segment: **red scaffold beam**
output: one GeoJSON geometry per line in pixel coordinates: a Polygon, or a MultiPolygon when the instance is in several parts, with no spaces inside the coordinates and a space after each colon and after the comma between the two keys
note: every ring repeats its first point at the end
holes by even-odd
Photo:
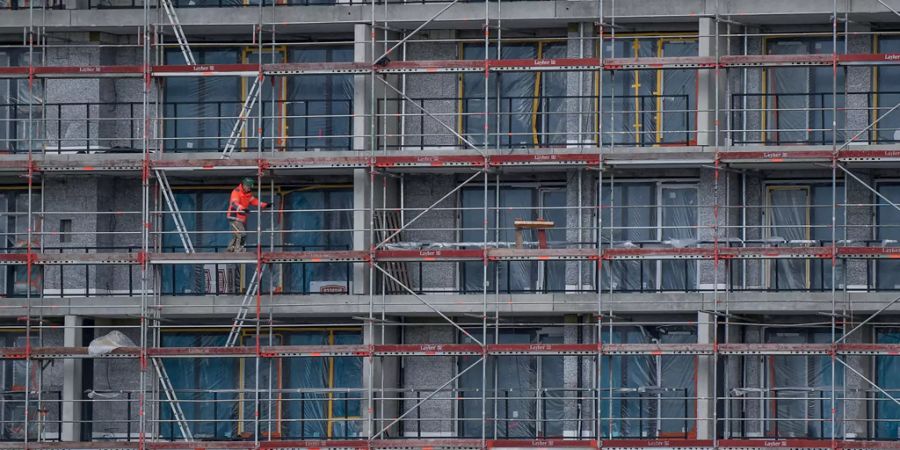
{"type": "MultiPolygon", "coordinates": [[[[602,161],[599,151],[580,153],[554,153],[552,149],[538,149],[531,153],[507,155],[448,155],[342,156],[314,155],[295,156],[290,152],[281,153],[260,159],[253,157],[209,158],[200,155],[172,154],[163,159],[149,161],[149,168],[156,170],[199,172],[216,170],[237,170],[249,172],[296,169],[362,169],[372,167],[390,170],[405,169],[447,169],[452,170],[477,169],[485,167],[504,168],[527,167],[595,167],[602,161]]],[[[35,155],[32,170],[36,172],[138,172],[144,170],[142,158],[117,155],[97,155],[93,158],[82,160],[65,155],[35,155]]],[[[719,162],[731,164],[752,163],[831,163],[833,153],[829,150],[767,149],[723,151],[719,153],[719,162]]],[[[643,150],[604,155],[604,163],[608,165],[624,165],[630,163],[670,163],[707,164],[712,162],[712,155],[699,151],[672,152],[666,151],[643,150]]],[[[838,161],[848,163],[877,162],[900,162],[900,150],[876,149],[854,149],[838,151],[838,161]]],[[[30,169],[27,158],[5,158],[0,161],[0,172],[25,172],[30,169]]]]}
{"type": "MultiPolygon", "coordinates": [[[[716,354],[725,355],[829,355],[833,353],[844,355],[900,356],[900,344],[858,343],[818,344],[721,343],[716,345],[695,343],[675,344],[634,343],[530,344],[487,344],[483,346],[476,344],[429,343],[422,344],[332,345],[261,346],[258,353],[255,346],[217,347],[151,347],[147,349],[147,356],[159,358],[239,358],[260,356],[266,358],[313,357],[432,356],[505,356],[528,355],[534,356],[597,355],[617,356],[708,355],[716,354]]],[[[91,355],[86,347],[32,347],[31,358],[38,359],[92,358],[139,358],[141,349],[135,347],[122,347],[105,354],[91,355]]],[[[25,359],[25,349],[20,347],[0,347],[0,359],[25,359]]]]}
{"type": "MultiPolygon", "coordinates": [[[[268,264],[291,263],[355,263],[372,261],[381,262],[424,262],[481,261],[485,259],[491,261],[604,260],[708,260],[716,258],[716,251],[712,246],[683,248],[662,247],[628,248],[606,248],[599,256],[596,249],[572,248],[526,249],[494,248],[487,249],[377,250],[371,256],[368,252],[343,250],[329,251],[286,251],[262,252],[262,262],[268,264]]],[[[257,262],[256,255],[250,252],[240,253],[154,253],[144,256],[139,253],[34,253],[30,255],[33,265],[133,265],[145,262],[157,265],[190,264],[237,264],[257,262]]],[[[900,259],[900,247],[831,246],[810,246],[806,247],[719,247],[718,254],[719,259],[830,259],[834,250],[838,259],[900,259]]],[[[29,255],[21,253],[0,254],[0,265],[22,265],[28,263],[29,255]]]]}
{"type": "Polygon", "coordinates": [[[653,438],[635,439],[607,439],[603,440],[551,438],[543,439],[488,439],[483,442],[476,438],[455,438],[402,439],[308,440],[218,441],[166,442],[145,442],[142,446],[136,441],[60,442],[0,442],[0,449],[33,450],[131,449],[164,450],[204,450],[231,449],[253,450],[304,449],[315,450],[328,448],[339,449],[404,449],[429,450],[441,448],[449,449],[538,448],[631,449],[638,448],[670,448],[697,449],[734,448],[755,449],[782,448],[825,449],[861,449],[883,450],[900,449],[900,440],[873,441],[869,440],[789,439],[721,439],[714,444],[712,440],[700,439],[653,438]]]}
{"type": "MultiPolygon", "coordinates": [[[[151,68],[151,76],[158,77],[201,76],[255,76],[261,72],[265,75],[364,74],[375,72],[388,74],[405,73],[445,73],[493,71],[536,71],[659,70],[811,66],[830,66],[833,62],[831,54],[809,54],[805,55],[725,55],[718,58],[697,56],[677,57],[606,58],[580,58],[448,60],[391,61],[383,64],[373,65],[363,63],[345,62],[251,64],[156,65],[151,68]]],[[[89,66],[62,66],[0,67],[0,78],[79,78],[116,77],[143,77],[143,67],[139,65],[93,65],[89,66]]],[[[836,54],[838,66],[867,66],[900,64],[900,54],[893,53],[836,54]]]]}

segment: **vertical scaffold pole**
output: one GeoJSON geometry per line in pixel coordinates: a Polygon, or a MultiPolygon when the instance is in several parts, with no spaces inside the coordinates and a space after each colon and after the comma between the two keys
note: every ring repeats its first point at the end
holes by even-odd
{"type": "Polygon", "coordinates": [[[604,22],[604,0],[599,0],[596,29],[599,43],[596,47],[598,51],[597,59],[599,64],[596,73],[598,86],[597,109],[598,113],[596,138],[598,156],[596,197],[593,203],[597,218],[596,233],[597,258],[595,284],[597,305],[595,338],[597,347],[596,360],[596,369],[593,394],[595,406],[596,432],[595,437],[599,442],[602,438],[602,393],[603,347],[602,341],[603,325],[603,294],[602,290],[603,256],[602,230],[603,226],[602,212],[603,161],[603,115],[604,111],[603,96],[604,81],[603,80],[604,44],[603,40],[605,31],[604,22]]]}

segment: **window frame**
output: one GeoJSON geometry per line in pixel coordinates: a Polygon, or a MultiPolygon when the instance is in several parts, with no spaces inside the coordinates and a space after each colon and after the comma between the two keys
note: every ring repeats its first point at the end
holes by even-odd
{"type": "MultiPolygon", "coordinates": [[[[341,400],[334,398],[334,390],[339,389],[335,385],[335,360],[342,357],[329,356],[324,358],[327,362],[329,379],[328,384],[328,397],[325,422],[326,438],[331,439],[334,434],[334,424],[340,422],[348,423],[354,420],[362,420],[363,416],[353,416],[349,415],[341,416],[334,415],[335,410],[334,403],[341,400]]],[[[253,398],[245,400],[245,388],[249,389],[244,358],[239,358],[235,367],[236,378],[235,383],[238,391],[234,400],[237,412],[235,433],[237,437],[245,436],[244,415],[245,402],[253,402],[253,398]]],[[[278,336],[284,342],[284,337],[306,333],[328,333],[328,346],[335,345],[335,332],[359,332],[360,340],[364,339],[363,327],[354,326],[337,326],[333,327],[285,328],[279,327],[272,329],[273,336],[278,336]]],[[[163,327],[160,333],[181,333],[195,337],[201,335],[227,336],[231,328],[225,327],[195,328],[171,328],[163,327]]],[[[297,420],[283,418],[285,400],[279,391],[276,408],[277,415],[273,422],[279,425],[271,435],[266,431],[261,431],[262,436],[275,438],[280,437],[283,424],[289,422],[297,423],[302,430],[305,424],[297,420]]],[[[276,358],[278,366],[279,383],[284,379],[285,369],[280,358],[276,358]]],[[[241,330],[241,340],[256,336],[255,330],[245,330],[241,330]]],[[[269,336],[267,332],[261,339],[268,339],[269,336]]],[[[158,408],[163,409],[164,405],[160,403],[158,408]]],[[[188,418],[190,422],[196,419],[188,418]]],[[[357,399],[349,401],[362,401],[357,399]]]]}
{"type": "MultiPolygon", "coordinates": [[[[613,240],[614,234],[620,230],[615,224],[615,213],[617,209],[630,208],[654,208],[650,215],[653,219],[652,227],[640,227],[651,231],[654,237],[650,245],[662,244],[664,233],[662,195],[664,188],[690,188],[696,192],[698,203],[695,211],[697,222],[693,225],[697,237],[699,240],[700,210],[699,200],[700,196],[700,181],[695,178],[677,178],[655,179],[630,178],[622,180],[603,181],[603,190],[611,189],[621,184],[642,184],[651,186],[651,191],[654,196],[653,205],[621,206],[617,205],[615,196],[610,204],[603,204],[601,198],[601,207],[593,212],[592,223],[597,224],[599,217],[604,208],[609,208],[610,214],[609,220],[604,217],[604,225],[611,223],[613,228],[603,228],[609,232],[609,240],[605,240],[596,236],[597,228],[593,227],[593,233],[594,241],[601,245],[618,242],[613,240]]],[[[681,292],[680,290],[672,291],[662,289],[662,271],[666,260],[651,260],[649,261],[639,261],[639,264],[653,264],[654,278],[654,286],[650,292],[681,292]]],[[[685,291],[690,292],[699,290],[701,285],[700,278],[700,260],[695,260],[693,265],[695,272],[695,286],[686,286],[685,291]]],[[[598,276],[603,277],[609,280],[612,275],[610,264],[604,264],[602,270],[598,272],[598,276]],[[605,276],[603,270],[606,270],[605,276]]],[[[598,192],[597,187],[599,180],[594,180],[594,192],[598,192]]],[[[610,285],[604,286],[604,290],[611,289],[610,285]]],[[[595,280],[602,285],[603,280],[595,280]]],[[[644,292],[643,286],[638,292],[644,292]]],[[[639,280],[640,285],[644,280],[639,280]]]]}
{"type": "MultiPolygon", "coordinates": [[[[650,147],[673,147],[696,146],[698,141],[698,133],[699,113],[698,108],[690,108],[692,96],[688,94],[688,111],[689,118],[685,132],[689,136],[686,143],[665,143],[664,117],[666,113],[664,106],[664,74],[667,69],[655,69],[655,108],[652,112],[656,129],[650,147]],[[693,127],[690,125],[693,118],[693,127]]],[[[683,33],[624,33],[616,35],[616,42],[631,41],[629,55],[616,55],[615,58],[638,58],[641,41],[656,40],[656,57],[663,57],[665,44],[669,42],[697,42],[699,56],[699,33],[692,36],[683,33]]],[[[596,138],[600,145],[612,145],[617,143],[616,134],[628,135],[628,131],[620,132],[613,130],[608,143],[604,143],[604,139],[600,132],[600,124],[603,119],[600,115],[599,104],[605,100],[601,88],[601,80],[604,72],[600,71],[594,74],[594,85],[595,111],[594,127],[597,132],[596,138]]],[[[640,74],[648,70],[635,69],[618,71],[628,73],[630,85],[626,85],[629,89],[629,95],[634,96],[634,109],[631,113],[637,118],[646,113],[642,107],[640,88],[640,74]]],[[[635,136],[635,143],[618,144],[618,145],[644,147],[644,132],[640,124],[632,124],[632,132],[635,136]]],[[[693,103],[696,105],[699,98],[699,77],[694,73],[693,103]]],[[[602,55],[606,41],[602,39],[595,44],[595,54],[602,55]]]]}
{"type": "MultiPolygon", "coordinates": [[[[538,148],[554,146],[548,143],[541,143],[542,137],[548,136],[538,129],[538,123],[544,124],[545,120],[540,120],[543,115],[540,109],[544,95],[542,71],[536,71],[535,75],[532,104],[531,119],[531,145],[538,148]]],[[[466,110],[466,101],[469,97],[465,96],[464,88],[466,73],[460,73],[457,79],[458,87],[457,118],[457,133],[461,136],[466,136],[466,119],[474,113],[466,110]]],[[[547,37],[539,38],[515,39],[511,45],[535,45],[536,60],[543,59],[544,46],[548,44],[559,44],[566,45],[569,40],[565,37],[547,37]]],[[[470,46],[483,47],[483,43],[470,43],[460,42],[457,49],[458,59],[465,60],[465,47],[470,46]]],[[[488,130],[488,142],[481,144],[489,147],[495,147],[493,142],[503,134],[502,128],[500,131],[494,130],[488,130]]],[[[493,100],[493,106],[499,105],[502,97],[498,91],[493,100]]],[[[496,147],[503,148],[518,148],[511,143],[504,144],[500,143],[496,147]]],[[[456,145],[461,146],[467,145],[459,139],[456,145]]],[[[488,111],[488,124],[492,112],[488,111]]],[[[495,116],[494,120],[499,123],[500,118],[495,116]]],[[[493,51],[497,51],[497,46],[492,46],[493,51]]],[[[498,54],[498,58],[502,55],[498,54]]]]}

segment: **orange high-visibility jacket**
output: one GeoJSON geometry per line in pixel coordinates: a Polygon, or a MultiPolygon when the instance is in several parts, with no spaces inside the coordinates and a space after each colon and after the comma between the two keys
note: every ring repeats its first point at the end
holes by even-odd
{"type": "Polygon", "coordinates": [[[260,201],[254,197],[251,191],[244,191],[243,185],[238,185],[231,193],[229,204],[226,215],[228,220],[236,220],[242,222],[247,222],[247,211],[250,206],[262,205],[262,207],[268,206],[268,204],[260,201]]]}

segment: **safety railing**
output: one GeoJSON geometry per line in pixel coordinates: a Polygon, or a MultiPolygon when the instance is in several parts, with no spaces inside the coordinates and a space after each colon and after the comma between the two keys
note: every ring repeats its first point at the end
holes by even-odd
{"type": "MultiPolygon", "coordinates": [[[[226,7],[231,8],[259,6],[260,0],[174,0],[173,5],[178,8],[221,8],[226,7]]],[[[263,5],[296,6],[334,5],[360,5],[371,4],[373,0],[263,0],[263,5]]],[[[89,0],[88,7],[92,9],[127,9],[142,8],[145,0],[89,0]]],[[[412,4],[447,3],[447,0],[374,0],[375,4],[412,4]]],[[[485,0],[460,0],[461,3],[480,3],[485,0]]],[[[18,2],[20,9],[26,0],[10,0],[18,2]]],[[[156,8],[156,0],[149,0],[152,8],[156,8]]],[[[63,0],[50,0],[54,2],[63,0]]],[[[509,0],[513,1],[523,1],[521,0],[509,0]]],[[[0,6],[4,5],[0,1],[0,6]]]]}
{"type": "Polygon", "coordinates": [[[138,152],[142,137],[143,117],[143,107],[141,103],[84,102],[82,103],[45,103],[28,106],[20,103],[10,103],[0,104],[0,148],[13,152],[27,152],[29,144],[35,151],[57,153],[138,152]],[[29,117],[34,125],[29,140],[29,117]]]}
{"type": "MultiPolygon", "coordinates": [[[[597,96],[494,96],[488,98],[488,146],[498,148],[564,147],[568,145],[596,145],[599,112],[597,96]]],[[[484,97],[468,97],[420,97],[409,99],[379,99],[377,112],[378,148],[419,150],[447,147],[464,148],[469,146],[446,129],[454,130],[475,146],[484,145],[484,97]],[[411,100],[416,106],[408,105],[411,100]]],[[[634,96],[603,96],[603,143],[629,146],[686,145],[696,142],[695,99],[690,95],[638,95],[634,96]]]]}
{"type": "Polygon", "coordinates": [[[731,125],[730,136],[732,143],[737,145],[752,144],[777,145],[799,144],[814,145],[831,145],[833,133],[832,124],[833,106],[836,101],[837,143],[842,144],[846,138],[855,133],[846,129],[847,119],[854,113],[860,114],[862,123],[868,123],[868,112],[865,106],[855,110],[848,110],[845,106],[847,100],[856,97],[863,99],[871,99],[872,92],[854,92],[833,94],[829,93],[751,93],[731,94],[731,125]]]}
{"type": "MultiPolygon", "coordinates": [[[[360,433],[362,429],[361,406],[364,396],[363,389],[314,389],[310,388],[274,389],[272,398],[262,392],[259,399],[263,409],[260,413],[258,432],[253,417],[255,405],[255,394],[244,390],[223,388],[202,390],[188,389],[176,389],[175,393],[195,437],[202,440],[244,440],[257,435],[277,440],[322,439],[329,437],[335,439],[365,439],[360,433]]],[[[176,441],[182,438],[177,422],[169,413],[168,401],[162,401],[159,406],[162,413],[160,420],[161,437],[166,440],[176,441]]]]}
{"type": "MultiPolygon", "coordinates": [[[[275,102],[275,116],[271,100],[260,99],[258,106],[262,108],[262,124],[256,112],[248,116],[246,130],[262,129],[262,151],[296,151],[349,150],[351,145],[353,108],[351,100],[313,100],[299,99],[279,100],[275,102]]],[[[168,151],[187,152],[222,151],[236,122],[242,105],[242,101],[198,101],[194,102],[164,102],[162,123],[164,146],[168,151]]],[[[257,151],[258,142],[252,133],[245,132],[235,151],[257,151]]]]}
{"type": "MultiPolygon", "coordinates": [[[[831,387],[765,387],[733,391],[724,401],[726,414],[721,420],[727,423],[725,434],[726,438],[743,438],[764,437],[777,439],[790,438],[830,438],[831,421],[832,395],[831,387]]],[[[858,403],[858,405],[872,405],[872,392],[855,390],[846,390],[838,384],[835,400],[837,405],[836,412],[839,416],[848,411],[846,403],[858,403]]],[[[839,427],[847,421],[856,421],[878,423],[891,423],[889,414],[879,418],[877,414],[869,419],[863,416],[858,419],[837,418],[836,422],[839,427]]],[[[844,434],[842,430],[837,430],[838,435],[844,434]]],[[[862,406],[862,411],[869,408],[862,406]]]]}

